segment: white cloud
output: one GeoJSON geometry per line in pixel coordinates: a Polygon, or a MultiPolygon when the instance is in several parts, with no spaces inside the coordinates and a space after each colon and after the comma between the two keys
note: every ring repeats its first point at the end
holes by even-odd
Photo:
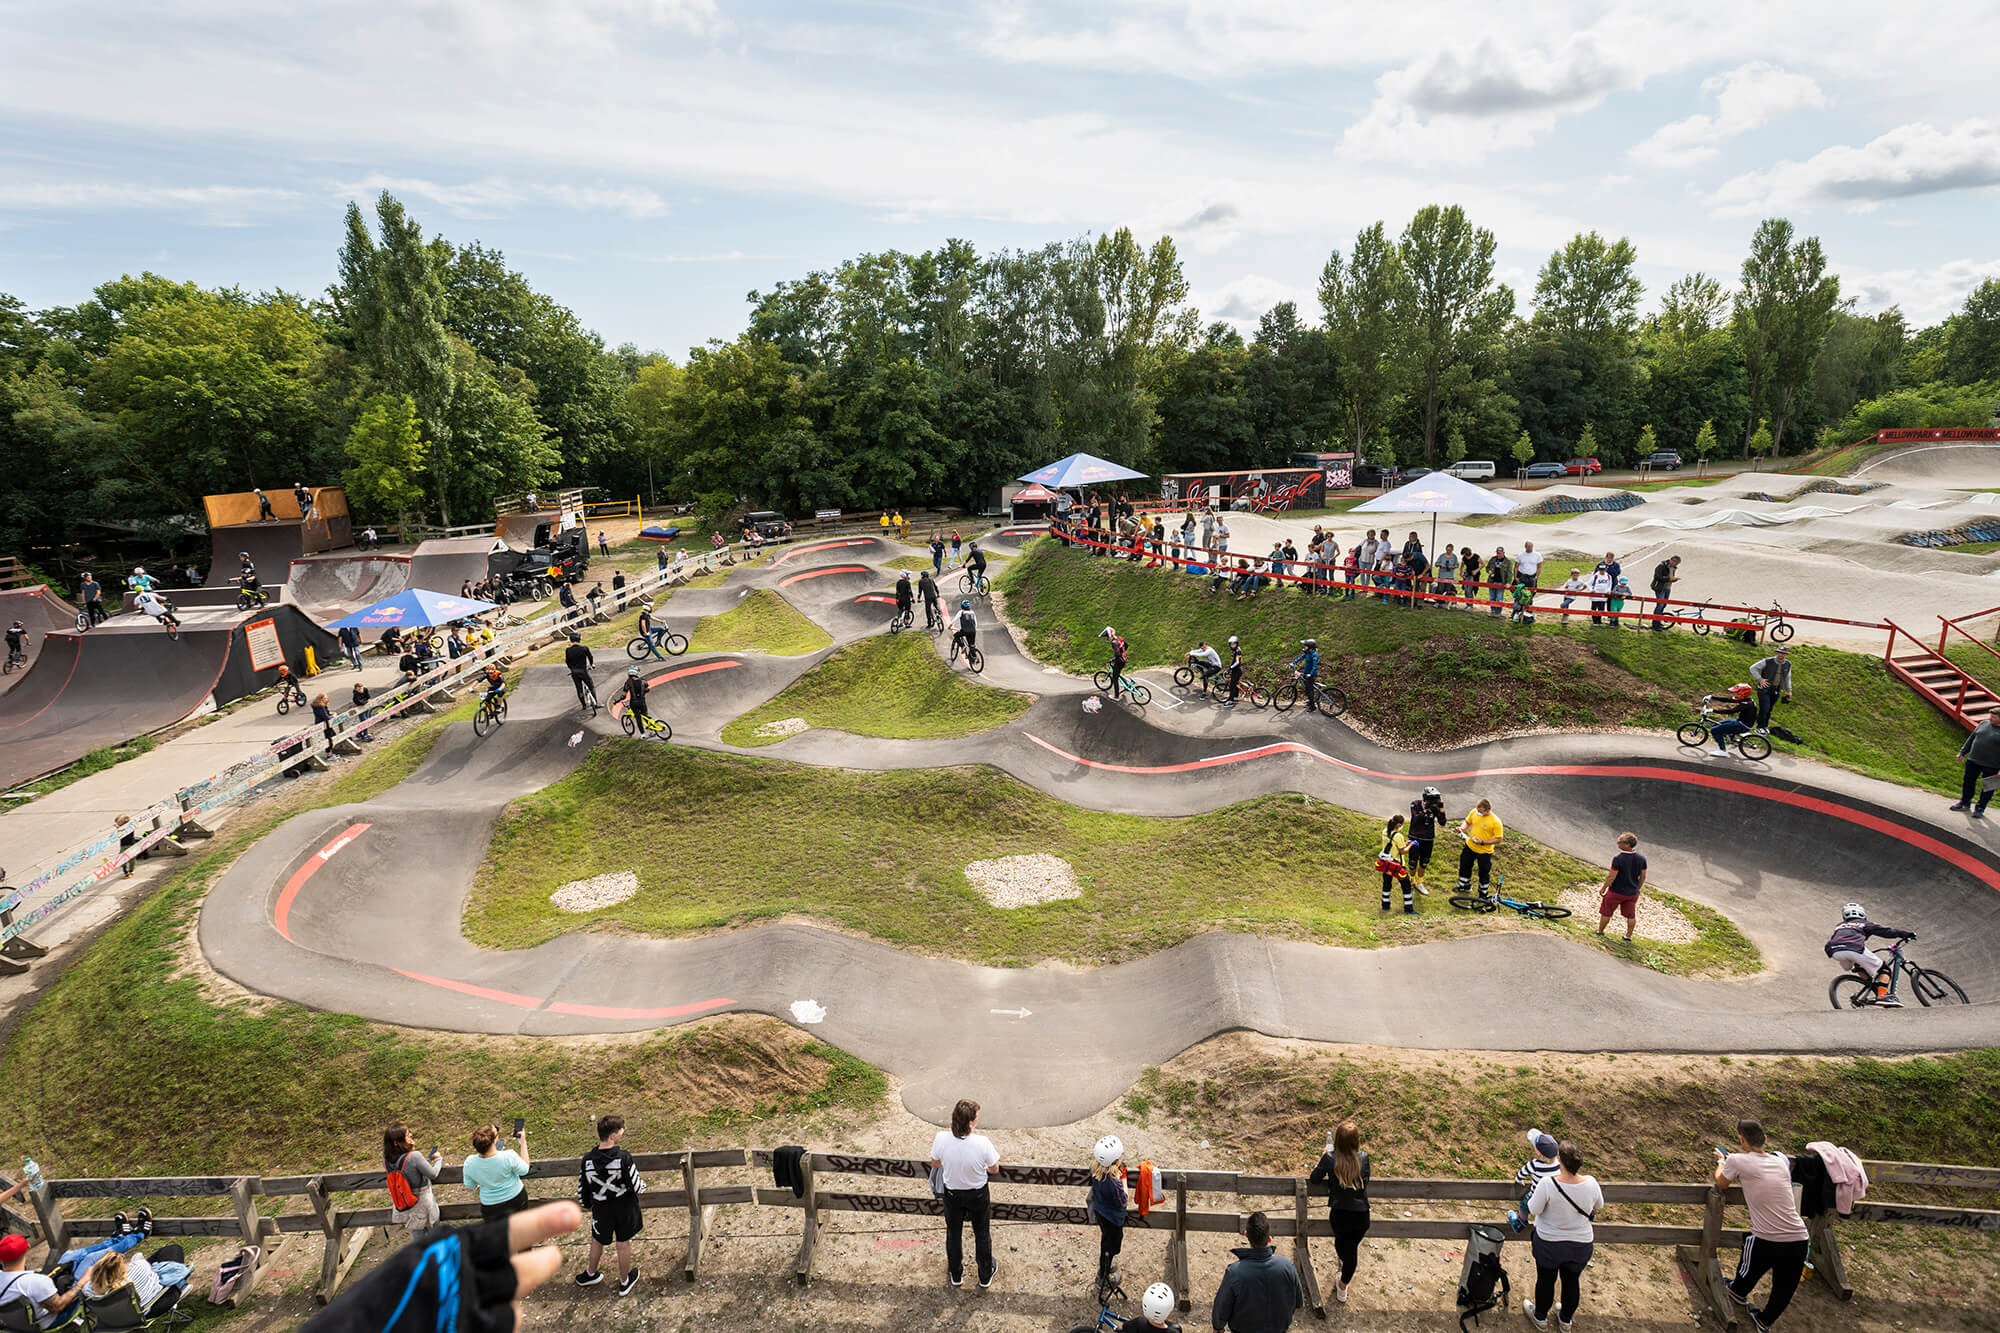
{"type": "Polygon", "coordinates": [[[1793,111],[1826,107],[1827,97],[1812,78],[1758,60],[1704,81],[1703,92],[1715,94],[1718,105],[1714,116],[1698,114],[1663,126],[1630,150],[1630,157],[1646,165],[1665,168],[1689,166],[1718,155],[1720,141],[1743,134],[1793,111]]]}
{"type": "Polygon", "coordinates": [[[1280,303],[1288,300],[1296,303],[1301,322],[1317,324],[1321,317],[1316,289],[1305,288],[1260,274],[1248,274],[1211,289],[1190,292],[1191,303],[1201,311],[1204,323],[1218,321],[1230,323],[1247,337],[1254,334],[1263,315],[1280,303]]]}
{"type": "Polygon", "coordinates": [[[1901,126],[1859,147],[1844,145],[1828,148],[1802,162],[1787,161],[1765,170],[1742,174],[1726,182],[1710,198],[1709,203],[1724,215],[1744,215],[1816,205],[1843,205],[1862,213],[1894,199],[2000,186],[2000,124],[1975,117],[1944,129],[1922,122],[1901,126]]]}
{"type": "Polygon", "coordinates": [[[1841,281],[1842,296],[1855,298],[1862,312],[1874,313],[1893,305],[1900,306],[1912,328],[1935,323],[1960,309],[1969,293],[1983,281],[2000,276],[2000,259],[1976,260],[1962,257],[1936,267],[1869,271],[1837,264],[1833,266],[1841,281]]]}
{"type": "Polygon", "coordinates": [[[277,188],[221,186],[167,186],[130,182],[11,182],[0,185],[0,211],[102,213],[134,210],[199,213],[207,220],[222,225],[239,225],[254,214],[291,210],[304,197],[299,191],[277,188]]]}
{"type": "Polygon", "coordinates": [[[650,189],[582,186],[516,181],[494,177],[452,184],[421,178],[372,175],[353,183],[339,186],[336,193],[349,197],[373,196],[385,190],[395,195],[430,201],[461,217],[493,217],[525,205],[541,204],[583,212],[615,212],[634,219],[661,216],[668,208],[659,195],[650,189]]]}

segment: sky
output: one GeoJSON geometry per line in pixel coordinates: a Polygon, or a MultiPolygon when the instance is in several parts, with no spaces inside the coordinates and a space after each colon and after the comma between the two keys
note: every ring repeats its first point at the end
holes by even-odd
{"type": "Polygon", "coordinates": [[[1457,203],[1497,237],[1500,274],[1526,304],[1546,255],[1581,230],[1632,239],[1651,303],[1680,274],[1698,269],[1732,282],[1759,219],[1780,214],[1819,238],[1861,313],[1899,304],[1915,327],[1942,319],[1984,278],[2000,274],[1999,7],[1987,0],[1644,3],[1286,0],[970,0],[962,5],[726,0],[66,0],[60,4],[0,0],[0,288],[34,308],[77,303],[105,279],[149,269],[179,280],[318,294],[332,278],[345,204],[390,189],[433,234],[490,245],[607,340],[671,354],[742,330],[748,293],[866,251],[925,249],[956,236],[992,252],[1129,226],[1144,240],[1173,235],[1199,310],[1247,328],[1280,299],[1317,317],[1316,281],[1328,254],[1378,218],[1395,231],[1426,203],[1457,203]]]}

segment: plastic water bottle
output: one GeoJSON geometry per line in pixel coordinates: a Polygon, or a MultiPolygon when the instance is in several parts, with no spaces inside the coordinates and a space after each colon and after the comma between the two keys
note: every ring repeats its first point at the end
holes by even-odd
{"type": "Polygon", "coordinates": [[[42,1174],[38,1165],[33,1159],[24,1159],[23,1172],[23,1182],[31,1192],[39,1190],[43,1183],[42,1174]]]}

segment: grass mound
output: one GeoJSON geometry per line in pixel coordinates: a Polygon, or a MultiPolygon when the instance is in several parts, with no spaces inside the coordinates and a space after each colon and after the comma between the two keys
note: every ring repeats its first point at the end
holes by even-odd
{"type": "Polygon", "coordinates": [[[1033,703],[1029,696],[972,683],[940,662],[927,636],[913,633],[867,637],[834,653],[766,704],[726,725],[721,734],[726,743],[747,746],[771,744],[775,738],[757,735],[757,727],[776,720],[802,716],[812,727],[839,730],[857,735],[898,739],[959,737],[988,730],[1020,715],[1033,703]]]}
{"type": "MultiPolygon", "coordinates": [[[[1435,891],[1419,916],[1379,914],[1378,820],[1299,796],[1268,796],[1197,817],[1157,818],[1081,810],[984,768],[866,773],[809,769],[775,762],[615,741],[599,745],[574,774],[513,806],[498,827],[467,909],[467,936],[494,947],[527,947],[576,928],[579,918],[554,911],[547,899],[553,886],[610,870],[636,869],[639,895],[585,920],[596,926],[655,935],[688,935],[795,913],[821,919],[907,949],[1004,966],[1052,959],[1099,965],[1147,956],[1212,928],[1290,937],[1350,947],[1401,945],[1518,927],[1453,911],[1435,891]],[[965,881],[969,861],[1036,852],[1059,854],[1079,869],[1083,897],[1014,911],[993,908],[965,881]]],[[[1697,943],[1607,951],[1674,973],[1755,970],[1757,952],[1725,919],[1707,912],[1697,943]]],[[[1601,880],[1603,871],[1521,839],[1504,866],[1510,891],[1551,901],[1564,887],[1601,880]]],[[[1592,922],[1525,923],[1600,949],[1592,922]]]]}
{"type": "MultiPolygon", "coordinates": [[[[1093,671],[1105,665],[1097,631],[1113,623],[1127,639],[1133,668],[1178,664],[1198,637],[1217,643],[1236,633],[1250,662],[1278,666],[1296,655],[1300,638],[1318,637],[1325,678],[1347,690],[1352,717],[1370,730],[1416,748],[1445,748],[1495,733],[1538,728],[1635,726],[1670,729],[1692,718],[1692,700],[1747,677],[1749,666],[1767,650],[1711,636],[1542,624],[1525,628],[1479,612],[1438,608],[1407,609],[1272,590],[1244,602],[1208,593],[1206,581],[1082,555],[1052,542],[1037,543],[999,577],[1010,620],[1026,631],[1030,654],[1073,670],[1093,671]]],[[[1795,704],[1780,705],[1775,719],[1806,738],[1804,747],[1780,746],[1892,781],[1956,791],[1961,731],[1890,676],[1875,656],[1794,644],[1795,704]]]]}
{"type": "Polygon", "coordinates": [[[748,593],[737,606],[726,612],[701,619],[691,637],[691,652],[751,651],[784,656],[806,655],[831,645],[832,637],[771,590],[757,589],[748,593]]]}

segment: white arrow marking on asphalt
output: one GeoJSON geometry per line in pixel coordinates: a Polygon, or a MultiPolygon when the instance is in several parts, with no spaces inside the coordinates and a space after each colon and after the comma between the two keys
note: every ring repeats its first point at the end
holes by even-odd
{"type": "Polygon", "coordinates": [[[1018,1018],[1025,1018],[1031,1015],[1031,1011],[1024,1007],[1016,1009],[990,1009],[991,1014],[1010,1016],[1018,1018]]]}

